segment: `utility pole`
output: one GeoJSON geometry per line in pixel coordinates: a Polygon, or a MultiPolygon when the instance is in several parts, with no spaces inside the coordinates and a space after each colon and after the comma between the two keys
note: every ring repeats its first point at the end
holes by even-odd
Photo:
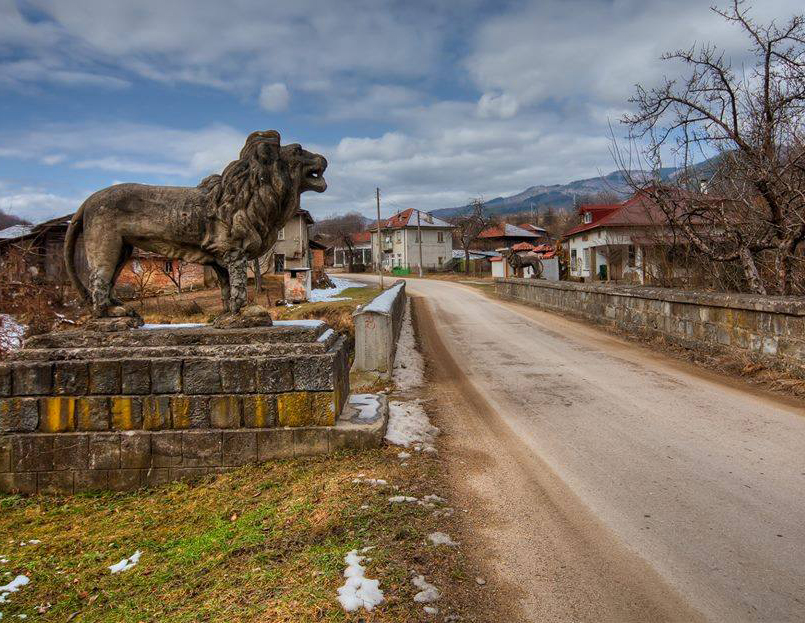
{"type": "Polygon", "coordinates": [[[419,247],[419,277],[422,278],[423,276],[423,269],[422,262],[423,264],[422,245],[422,237],[420,219],[421,212],[417,209],[417,232],[419,247]]]}
{"type": "Polygon", "coordinates": [[[381,230],[380,207],[380,190],[378,186],[376,189],[377,215],[377,228],[378,250],[377,258],[376,258],[378,270],[380,289],[384,290],[382,267],[382,251],[381,230]]]}

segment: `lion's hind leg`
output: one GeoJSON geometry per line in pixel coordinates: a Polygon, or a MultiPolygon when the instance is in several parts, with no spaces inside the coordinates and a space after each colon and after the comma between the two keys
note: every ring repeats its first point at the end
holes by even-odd
{"type": "MultiPolygon", "coordinates": [[[[92,315],[97,318],[113,315],[122,315],[118,313],[110,314],[113,303],[111,297],[111,291],[117,271],[118,266],[123,254],[123,242],[120,236],[108,232],[104,235],[92,235],[96,232],[85,232],[87,253],[87,261],[90,269],[89,286],[92,304],[92,315]]],[[[114,308],[115,312],[119,312],[119,308],[114,308]]]]}
{"type": "Polygon", "coordinates": [[[221,292],[223,311],[224,314],[230,311],[230,277],[229,270],[225,267],[214,262],[211,266],[216,274],[221,292]]]}

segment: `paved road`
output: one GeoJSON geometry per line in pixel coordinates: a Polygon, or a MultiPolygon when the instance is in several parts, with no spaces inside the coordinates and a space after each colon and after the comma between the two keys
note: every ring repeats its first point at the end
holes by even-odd
{"type": "MultiPolygon", "coordinates": [[[[592,516],[625,552],[647,563],[646,573],[631,573],[649,582],[653,573],[706,619],[717,621],[805,621],[805,411],[795,402],[778,399],[605,334],[594,328],[524,306],[492,300],[471,287],[439,281],[410,279],[408,292],[425,297],[430,318],[444,347],[490,410],[486,415],[490,427],[502,425],[537,458],[545,471],[550,470],[567,495],[566,513],[592,516]]],[[[502,556],[528,558],[525,536],[520,547],[498,548],[502,556]]],[[[510,560],[507,568],[525,576],[527,564],[510,560]]],[[[529,578],[513,579],[527,590],[529,578]]]]}

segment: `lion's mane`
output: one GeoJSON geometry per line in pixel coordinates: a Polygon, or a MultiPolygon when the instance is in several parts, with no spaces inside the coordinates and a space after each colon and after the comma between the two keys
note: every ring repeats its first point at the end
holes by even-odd
{"type": "Polygon", "coordinates": [[[285,170],[275,162],[279,158],[280,136],[276,131],[261,131],[250,134],[237,159],[228,164],[221,174],[210,175],[199,183],[198,188],[204,191],[208,203],[209,213],[228,230],[227,235],[230,241],[242,241],[245,246],[260,246],[267,232],[279,226],[278,221],[283,210],[283,203],[288,199],[290,179],[277,179],[285,170]]]}

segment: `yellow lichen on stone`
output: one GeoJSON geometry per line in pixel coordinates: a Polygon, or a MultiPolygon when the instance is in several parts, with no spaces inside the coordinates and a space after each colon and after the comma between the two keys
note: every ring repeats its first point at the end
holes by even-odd
{"type": "Polygon", "coordinates": [[[171,404],[172,426],[173,429],[186,429],[190,427],[190,402],[189,398],[176,396],[171,398],[171,404]]]}
{"type": "Polygon", "coordinates": [[[83,398],[79,398],[77,402],[77,416],[78,430],[86,431],[87,430],[91,430],[91,415],[89,399],[83,398]]]}
{"type": "Polygon", "coordinates": [[[156,397],[152,396],[143,400],[143,430],[160,430],[170,423],[170,404],[167,398],[156,397]]]}
{"type": "Polygon", "coordinates": [[[215,396],[210,399],[209,407],[210,411],[210,420],[212,428],[240,428],[241,408],[240,399],[236,396],[215,396]]]}
{"type": "Polygon", "coordinates": [[[49,397],[44,399],[45,403],[44,416],[40,424],[41,431],[54,433],[70,431],[75,429],[75,398],[71,397],[49,397]]]}
{"type": "Polygon", "coordinates": [[[134,430],[134,425],[132,414],[132,401],[130,397],[114,396],[111,401],[112,428],[115,430],[134,430]]]}
{"type": "Polygon", "coordinates": [[[253,421],[252,426],[256,428],[261,428],[270,426],[272,423],[270,420],[271,416],[271,412],[268,401],[270,398],[264,395],[259,395],[259,394],[249,398],[251,399],[253,408],[253,421]]]}
{"type": "Polygon", "coordinates": [[[311,396],[309,392],[288,392],[277,395],[278,425],[284,427],[298,427],[316,425],[312,422],[311,401],[311,396]]]}
{"type": "Polygon", "coordinates": [[[336,392],[316,392],[312,394],[311,407],[311,425],[326,426],[331,426],[335,424],[336,416],[336,402],[337,396],[336,392]]]}

